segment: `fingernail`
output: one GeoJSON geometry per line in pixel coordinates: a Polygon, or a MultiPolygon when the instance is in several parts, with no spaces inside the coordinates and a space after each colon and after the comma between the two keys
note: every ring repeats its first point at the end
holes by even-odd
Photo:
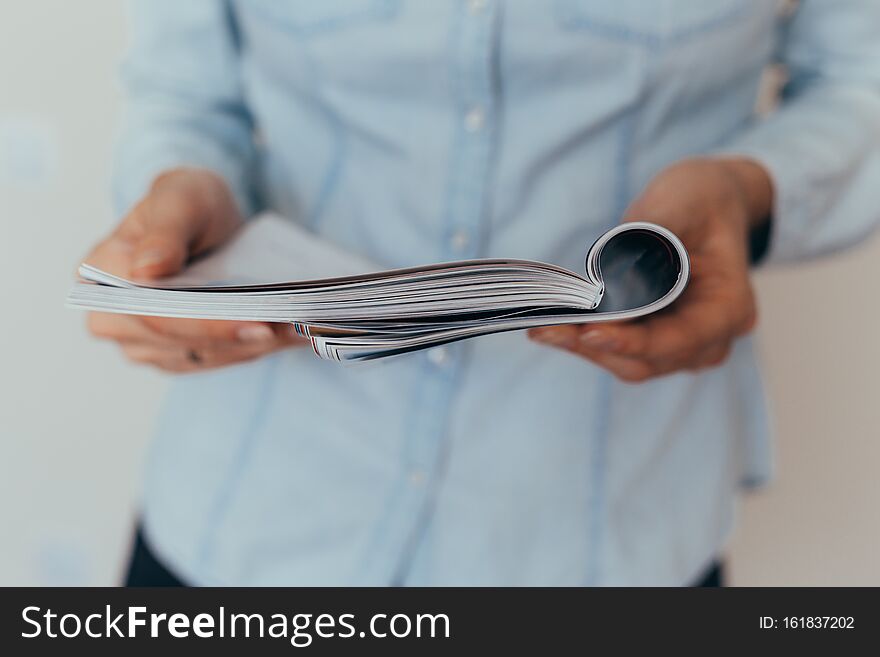
{"type": "Polygon", "coordinates": [[[134,268],[139,269],[149,267],[164,262],[168,256],[164,251],[156,249],[151,249],[139,254],[134,263],[134,268]]]}
{"type": "Polygon", "coordinates": [[[243,327],[237,331],[237,336],[240,341],[249,343],[268,342],[274,340],[275,335],[270,327],[261,325],[243,327]]]}
{"type": "Polygon", "coordinates": [[[598,329],[589,329],[580,334],[580,342],[585,346],[596,349],[613,350],[619,346],[619,341],[605,331],[598,329]]]}

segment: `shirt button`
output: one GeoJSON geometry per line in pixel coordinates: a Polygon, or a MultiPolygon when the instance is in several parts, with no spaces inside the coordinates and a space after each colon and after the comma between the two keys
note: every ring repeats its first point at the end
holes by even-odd
{"type": "Polygon", "coordinates": [[[442,346],[434,347],[428,350],[426,355],[430,363],[438,367],[443,367],[448,362],[449,358],[448,350],[442,346]]]}
{"type": "Polygon", "coordinates": [[[410,471],[408,479],[411,485],[416,486],[420,486],[424,484],[426,479],[426,473],[422,470],[418,469],[410,471]]]}
{"type": "Polygon", "coordinates": [[[471,14],[477,14],[481,12],[485,8],[487,4],[487,0],[467,0],[467,5],[468,9],[471,14]]]}
{"type": "Polygon", "coordinates": [[[483,109],[479,106],[475,106],[466,113],[464,120],[465,127],[468,132],[476,132],[482,129],[485,123],[485,114],[483,109]]]}
{"type": "Polygon", "coordinates": [[[468,232],[462,229],[456,231],[451,235],[450,243],[453,249],[458,252],[464,251],[470,243],[470,238],[468,232]]]}

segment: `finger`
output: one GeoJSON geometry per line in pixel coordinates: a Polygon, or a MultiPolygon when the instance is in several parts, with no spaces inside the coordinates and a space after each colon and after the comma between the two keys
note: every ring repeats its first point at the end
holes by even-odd
{"type": "Polygon", "coordinates": [[[95,337],[120,342],[130,342],[154,344],[170,347],[206,347],[221,344],[267,345],[271,346],[280,341],[272,329],[266,325],[236,322],[159,318],[107,313],[90,313],[88,319],[88,328],[95,337]]]}
{"type": "Polygon", "coordinates": [[[223,345],[235,344],[279,347],[303,345],[309,342],[298,335],[291,325],[284,323],[238,322],[236,321],[146,317],[142,320],[158,334],[169,338],[186,342],[193,345],[223,345]]]}
{"type": "Polygon", "coordinates": [[[171,341],[157,333],[147,326],[141,317],[129,315],[91,312],[87,316],[87,327],[91,334],[100,339],[122,342],[139,342],[137,343],[168,345],[171,341]]]}
{"type": "Polygon", "coordinates": [[[714,345],[704,352],[678,359],[662,361],[651,361],[641,358],[635,358],[627,357],[583,347],[573,351],[577,354],[609,371],[623,381],[631,383],[637,383],[674,373],[683,371],[698,372],[719,366],[725,362],[729,356],[731,349],[729,343],[714,345]]]}
{"type": "Polygon", "coordinates": [[[273,345],[280,342],[279,337],[269,324],[264,323],[176,318],[146,317],[142,319],[154,332],[169,338],[197,343],[233,343],[273,345]]]}
{"type": "Polygon", "coordinates": [[[137,205],[107,239],[103,240],[84,261],[110,273],[125,277],[154,278],[175,273],[181,269],[189,254],[189,245],[197,228],[197,223],[169,219],[163,220],[154,218],[149,209],[150,203],[146,200],[137,205]]]}
{"type": "Polygon", "coordinates": [[[189,346],[180,344],[162,345],[133,342],[122,342],[121,346],[126,356],[133,362],[155,366],[166,371],[181,372],[206,370],[249,362],[269,354],[282,348],[282,346],[244,345],[189,346]]]}
{"type": "Polygon", "coordinates": [[[552,326],[529,329],[528,334],[529,338],[537,342],[562,349],[572,350],[577,345],[579,333],[579,328],[575,325],[555,325],[552,326]]]}
{"type": "Polygon", "coordinates": [[[651,360],[641,357],[631,357],[610,352],[605,349],[596,349],[580,341],[577,328],[572,326],[555,326],[530,330],[530,337],[540,342],[575,354],[607,370],[623,381],[633,383],[640,382],[678,371],[688,370],[696,371],[721,365],[729,356],[732,344],[728,341],[714,343],[703,351],[691,353],[672,359],[651,360]]]}
{"type": "Polygon", "coordinates": [[[263,350],[229,350],[202,348],[190,348],[179,345],[170,346],[141,343],[133,343],[123,342],[120,346],[127,359],[136,364],[152,366],[167,372],[178,373],[195,372],[252,360],[264,354],[263,350]]]}
{"type": "Polygon", "coordinates": [[[257,345],[230,346],[199,349],[190,349],[185,351],[184,355],[186,359],[195,364],[202,370],[229,366],[249,362],[268,355],[278,350],[277,346],[270,347],[257,345]]]}
{"type": "Polygon", "coordinates": [[[132,255],[130,275],[137,278],[156,278],[173,274],[181,270],[190,256],[191,246],[196,239],[203,222],[176,212],[164,212],[157,202],[148,196],[133,212],[130,218],[125,222],[132,235],[137,235],[132,255]]]}
{"type": "Polygon", "coordinates": [[[119,234],[115,233],[98,244],[83,261],[87,263],[112,274],[125,277],[129,275],[131,259],[135,243],[119,234]]]}
{"type": "Polygon", "coordinates": [[[677,359],[651,362],[654,372],[654,376],[660,376],[671,373],[685,371],[689,371],[693,373],[698,373],[708,369],[716,368],[724,364],[728,359],[732,351],[733,344],[732,340],[724,340],[713,344],[697,354],[690,354],[686,357],[677,359]]]}
{"type": "Polygon", "coordinates": [[[646,381],[670,370],[662,370],[655,365],[644,359],[621,356],[615,354],[582,348],[574,348],[572,352],[606,370],[622,381],[629,383],[640,383],[646,381]]]}
{"type": "Polygon", "coordinates": [[[729,358],[732,349],[732,345],[729,341],[724,343],[718,344],[712,346],[701,354],[697,362],[689,368],[695,371],[699,371],[704,369],[713,368],[720,366],[729,358]]]}
{"type": "Polygon", "coordinates": [[[282,347],[299,347],[309,345],[310,341],[298,334],[292,324],[284,323],[273,323],[269,325],[275,333],[282,347]]]}
{"type": "Polygon", "coordinates": [[[640,357],[652,360],[675,360],[702,353],[709,346],[747,332],[754,324],[754,314],[751,310],[751,302],[726,301],[720,298],[709,300],[685,300],[673,310],[637,322],[593,325],[584,328],[579,339],[586,346],[632,357],[640,357]]]}
{"type": "Polygon", "coordinates": [[[644,359],[622,356],[604,351],[595,350],[585,346],[579,341],[580,327],[575,325],[560,325],[529,330],[529,337],[536,341],[549,346],[567,351],[586,359],[607,370],[622,381],[634,383],[644,381],[656,374],[656,368],[644,359]]]}
{"type": "MultiPolygon", "coordinates": [[[[285,324],[268,325],[273,337],[269,338],[261,331],[257,336],[245,332],[243,336],[236,334],[237,340],[219,339],[213,336],[187,335],[182,331],[183,335],[175,335],[171,332],[160,332],[151,327],[149,322],[156,318],[146,318],[137,316],[105,313],[89,313],[87,322],[88,330],[97,338],[119,342],[170,348],[178,350],[182,348],[196,348],[225,347],[241,345],[258,353],[264,353],[277,348],[304,346],[309,342],[297,335],[292,326],[285,324]]],[[[187,320],[166,320],[170,323],[187,320]]],[[[251,328],[246,323],[244,328],[251,328]]]]}
{"type": "Polygon", "coordinates": [[[173,348],[141,343],[124,343],[120,346],[127,360],[140,365],[152,366],[165,371],[179,373],[197,371],[199,363],[187,357],[187,352],[179,347],[173,348]]]}

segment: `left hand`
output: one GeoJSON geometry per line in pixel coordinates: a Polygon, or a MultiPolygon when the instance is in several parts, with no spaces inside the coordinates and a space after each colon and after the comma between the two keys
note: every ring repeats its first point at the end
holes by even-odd
{"type": "Polygon", "coordinates": [[[676,163],[660,173],[626,211],[624,221],[645,220],[671,229],[682,240],[691,257],[691,278],[685,293],[669,308],[653,316],[633,322],[542,327],[528,332],[532,339],[570,352],[603,367],[624,381],[637,382],[680,371],[694,371],[719,365],[725,361],[735,339],[753,330],[757,316],[756,302],[749,275],[748,235],[751,229],[769,216],[772,204],[772,183],[765,169],[752,160],[697,158],[676,163]]]}
{"type": "MultiPolygon", "coordinates": [[[[147,194],[124,218],[116,230],[96,246],[86,261],[113,274],[136,279],[156,279],[179,272],[191,258],[224,244],[243,223],[228,184],[216,174],[207,170],[180,168],[167,171],[156,178],[147,194]]],[[[94,336],[117,344],[131,362],[152,366],[169,373],[187,373],[228,366],[253,360],[283,349],[308,344],[286,324],[135,316],[93,312],[88,315],[88,328],[94,336]]]]}

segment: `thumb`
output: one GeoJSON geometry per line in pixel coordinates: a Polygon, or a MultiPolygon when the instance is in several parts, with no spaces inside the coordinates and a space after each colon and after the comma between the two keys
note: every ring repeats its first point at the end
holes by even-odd
{"type": "Polygon", "coordinates": [[[153,278],[175,274],[181,270],[193,254],[200,253],[220,244],[230,237],[241,224],[241,219],[233,197],[225,182],[213,173],[199,170],[175,170],[159,176],[148,194],[135,210],[123,231],[130,236],[133,245],[130,274],[135,277],[153,278]]]}
{"type": "Polygon", "coordinates": [[[157,278],[177,273],[185,266],[190,254],[190,246],[194,238],[193,227],[187,222],[179,221],[175,222],[167,221],[163,222],[147,221],[144,226],[142,237],[135,243],[132,255],[131,275],[136,278],[157,278]]]}

